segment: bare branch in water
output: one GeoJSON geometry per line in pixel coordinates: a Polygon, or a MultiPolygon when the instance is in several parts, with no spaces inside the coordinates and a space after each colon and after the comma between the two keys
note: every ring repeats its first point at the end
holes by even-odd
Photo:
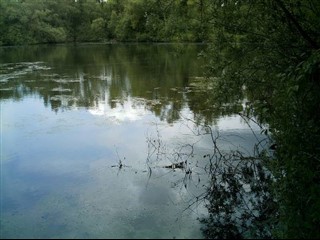
{"type": "Polygon", "coordinates": [[[169,151],[161,137],[158,127],[156,139],[148,137],[147,141],[148,145],[148,152],[147,163],[149,170],[149,182],[152,172],[150,164],[154,163],[158,163],[162,160],[170,160],[172,164],[166,165],[155,166],[165,168],[171,171],[180,170],[184,172],[184,177],[173,186],[180,186],[188,191],[189,186],[193,185],[198,188],[203,189],[203,191],[195,195],[189,191],[191,198],[183,212],[188,211],[194,212],[198,206],[206,206],[208,212],[208,216],[199,218],[203,226],[203,232],[206,237],[211,238],[242,237],[242,238],[253,237],[265,238],[271,236],[272,225],[267,221],[271,215],[275,215],[277,211],[275,203],[269,188],[273,178],[265,165],[266,160],[271,158],[266,148],[270,140],[268,135],[261,139],[262,135],[258,135],[253,129],[250,122],[255,123],[254,119],[247,118],[243,115],[241,115],[250,128],[253,135],[256,140],[251,150],[245,153],[234,145],[234,149],[224,150],[221,147],[221,142],[225,141],[219,131],[214,129],[210,126],[206,125],[189,128],[195,136],[202,137],[209,137],[212,144],[207,153],[200,156],[196,144],[200,140],[193,143],[183,144],[169,151]],[[194,175],[198,177],[193,179],[194,175]]]}

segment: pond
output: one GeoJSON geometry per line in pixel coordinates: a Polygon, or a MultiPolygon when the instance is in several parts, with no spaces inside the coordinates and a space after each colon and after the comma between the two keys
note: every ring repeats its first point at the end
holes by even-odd
{"type": "Polygon", "coordinates": [[[202,238],[201,225],[198,219],[206,216],[208,212],[203,201],[195,201],[207,188],[209,180],[204,167],[209,163],[204,156],[212,150],[212,137],[202,126],[218,131],[225,138],[220,147],[226,149],[251,147],[257,137],[251,132],[260,130],[248,125],[233,109],[226,106],[218,111],[206,102],[211,89],[198,89],[195,84],[203,79],[203,60],[197,56],[206,49],[206,45],[188,44],[85,44],[75,46],[69,45],[14,47],[0,49],[1,155],[1,238],[202,238]]]}

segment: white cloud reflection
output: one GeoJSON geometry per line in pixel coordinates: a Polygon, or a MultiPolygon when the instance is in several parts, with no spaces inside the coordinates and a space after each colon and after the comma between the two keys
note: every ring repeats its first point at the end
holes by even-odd
{"type": "Polygon", "coordinates": [[[140,102],[138,101],[140,100],[135,100],[130,97],[128,97],[128,99],[124,101],[119,102],[121,101],[114,100],[115,105],[112,108],[109,103],[104,101],[98,102],[96,107],[89,110],[89,112],[93,115],[99,116],[103,116],[116,123],[119,123],[129,121],[135,121],[140,120],[146,115],[151,114],[151,112],[146,109],[144,104],[140,102]]]}

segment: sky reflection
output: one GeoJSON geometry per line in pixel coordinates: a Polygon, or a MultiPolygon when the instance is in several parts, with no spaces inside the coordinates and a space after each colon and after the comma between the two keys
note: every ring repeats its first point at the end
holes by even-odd
{"type": "Polygon", "coordinates": [[[203,155],[212,150],[212,142],[209,134],[203,134],[203,125],[196,122],[208,122],[213,129],[221,131],[222,136],[234,136],[220,145],[227,150],[232,146],[250,147],[255,140],[249,127],[237,115],[200,105],[199,97],[206,99],[204,93],[194,91],[188,85],[192,78],[200,74],[198,63],[194,60],[198,51],[196,47],[188,49],[183,55],[172,54],[176,49],[171,46],[132,46],[84,46],[77,48],[63,46],[43,49],[40,59],[32,52],[40,49],[30,49],[29,55],[22,57],[11,49],[4,55],[0,69],[1,113],[1,238],[189,238],[201,238],[200,224],[196,219],[206,213],[203,204],[188,206],[198,194],[204,191],[208,180],[203,170],[205,163],[203,155]],[[193,171],[189,178],[183,170],[163,168],[167,165],[184,160],[193,171]],[[150,143],[160,143],[155,152],[150,143]],[[15,57],[18,64],[7,63],[15,57]],[[153,57],[155,61],[145,61],[153,57]],[[119,168],[120,161],[124,166],[119,168]]]}

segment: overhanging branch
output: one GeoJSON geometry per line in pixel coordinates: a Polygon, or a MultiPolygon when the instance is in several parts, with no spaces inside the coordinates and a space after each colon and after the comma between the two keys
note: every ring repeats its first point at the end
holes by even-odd
{"type": "Polygon", "coordinates": [[[287,18],[295,27],[301,35],[308,43],[311,47],[315,49],[319,49],[319,47],[316,41],[313,40],[308,34],[301,26],[292,13],[288,10],[283,2],[284,1],[278,0],[273,1],[278,5],[285,14],[287,18]]]}

